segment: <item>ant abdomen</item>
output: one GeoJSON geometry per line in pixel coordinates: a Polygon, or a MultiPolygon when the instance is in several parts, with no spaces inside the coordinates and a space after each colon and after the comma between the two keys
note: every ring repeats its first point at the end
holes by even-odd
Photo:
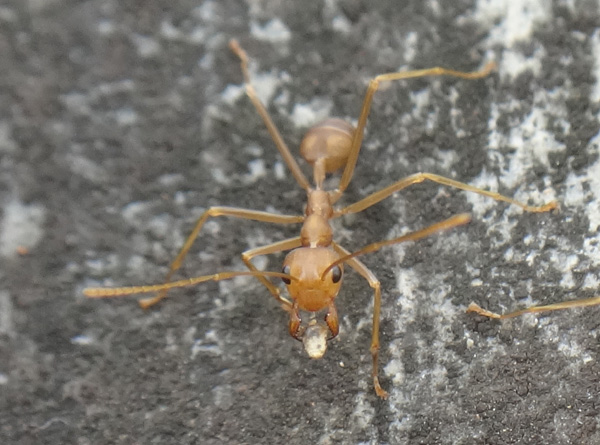
{"type": "Polygon", "coordinates": [[[311,128],[304,137],[300,145],[300,152],[302,156],[309,164],[314,165],[317,160],[321,159],[325,159],[325,172],[331,173],[344,167],[350,152],[355,129],[354,126],[343,120],[338,118],[329,118],[311,128]]]}

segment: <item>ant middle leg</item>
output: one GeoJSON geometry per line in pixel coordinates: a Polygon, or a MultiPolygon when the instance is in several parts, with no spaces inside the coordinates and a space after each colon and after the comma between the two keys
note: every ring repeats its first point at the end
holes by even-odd
{"type": "Polygon", "coordinates": [[[528,212],[540,213],[549,211],[558,208],[558,203],[553,201],[541,206],[530,206],[498,193],[485,190],[448,178],[439,175],[427,173],[417,173],[400,180],[366,197],[361,200],[342,209],[334,212],[334,218],[345,214],[361,212],[395,193],[411,185],[420,183],[428,180],[443,185],[474,193],[491,198],[498,201],[502,201],[519,207],[528,212]]]}

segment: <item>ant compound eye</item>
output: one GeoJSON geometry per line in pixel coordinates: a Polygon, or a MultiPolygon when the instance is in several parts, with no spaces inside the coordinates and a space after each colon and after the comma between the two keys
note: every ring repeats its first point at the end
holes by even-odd
{"type": "Polygon", "coordinates": [[[342,271],[340,267],[338,266],[336,266],[332,268],[332,281],[333,283],[337,283],[341,280],[342,276],[342,271]]]}
{"type": "MultiPolygon", "coordinates": [[[[282,273],[289,275],[290,273],[290,269],[289,265],[283,266],[282,273]]],[[[282,281],[287,285],[291,284],[291,280],[288,278],[283,278],[282,276],[282,281]]]]}

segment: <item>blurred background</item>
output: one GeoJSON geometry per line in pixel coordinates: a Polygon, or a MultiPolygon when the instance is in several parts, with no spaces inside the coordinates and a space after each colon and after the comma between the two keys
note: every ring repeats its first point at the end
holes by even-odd
{"type": "MultiPolygon", "coordinates": [[[[600,387],[599,307],[528,316],[500,322],[464,313],[471,300],[494,311],[597,295],[599,279],[600,163],[598,158],[600,79],[600,13],[597,1],[452,1],[329,0],[308,2],[286,0],[138,1],[13,0],[0,5],[0,440],[7,444],[252,444],[257,443],[598,444],[598,395],[600,387]],[[370,353],[372,294],[366,282],[350,271],[337,301],[342,330],[322,360],[312,361],[287,333],[287,316],[257,280],[243,278],[172,291],[169,299],[151,310],[141,311],[133,297],[109,300],[85,300],[83,287],[160,283],[196,219],[211,205],[224,205],[300,215],[306,198],[282,162],[259,116],[244,94],[239,63],[226,44],[235,37],[250,55],[252,81],[294,153],[306,129],[328,115],[356,121],[369,78],[384,72],[440,66],[471,72],[494,60],[499,69],[483,81],[437,78],[388,83],[376,94],[356,172],[343,201],[349,204],[403,177],[423,170],[500,192],[535,206],[557,199],[562,211],[528,215],[515,207],[429,183],[414,186],[361,213],[334,221],[335,239],[350,250],[466,212],[474,214],[470,225],[414,243],[387,248],[362,259],[382,282],[381,380],[391,397],[380,401],[372,390],[370,353]]],[[[298,228],[221,218],[208,222],[177,277],[243,269],[240,252],[297,234],[298,228]]],[[[282,254],[256,260],[262,268],[280,270],[282,254]]]]}

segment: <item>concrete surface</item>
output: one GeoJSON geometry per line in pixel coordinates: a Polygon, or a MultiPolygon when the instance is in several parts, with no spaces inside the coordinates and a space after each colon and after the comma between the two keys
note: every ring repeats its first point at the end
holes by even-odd
{"type": "MultiPolygon", "coordinates": [[[[495,311],[598,294],[600,179],[599,141],[600,57],[599,4],[593,1],[452,1],[333,0],[310,2],[286,0],[145,2],[50,0],[16,0],[0,5],[0,444],[253,444],[257,443],[486,444],[599,444],[598,416],[600,384],[599,307],[497,322],[463,313],[471,300],[495,311]],[[387,85],[376,97],[356,175],[344,201],[350,203],[412,172],[429,171],[500,191],[532,204],[560,200],[561,213],[526,214],[511,206],[430,184],[413,187],[356,216],[335,221],[336,239],[350,249],[423,227],[459,212],[473,212],[470,225],[417,243],[397,246],[363,258],[383,283],[381,378],[391,398],[379,401],[371,389],[369,352],[371,296],[367,283],[348,272],[338,303],[343,330],[322,361],[310,361],[286,330],[286,316],[256,280],[242,279],[178,290],[161,306],[144,313],[132,298],[86,301],[81,290],[88,286],[158,283],[197,217],[210,205],[227,205],[289,213],[302,212],[304,196],[282,164],[268,134],[242,90],[238,61],[226,48],[231,37],[238,38],[254,60],[251,74],[287,141],[295,149],[308,125],[329,114],[356,120],[368,79],[382,72],[439,65],[470,71],[496,59],[499,71],[483,81],[427,79],[387,85]]],[[[208,223],[180,276],[191,276],[241,268],[241,251],[296,234],[293,228],[219,218],[208,223]]],[[[262,260],[262,267],[279,270],[281,255],[262,260]]]]}

